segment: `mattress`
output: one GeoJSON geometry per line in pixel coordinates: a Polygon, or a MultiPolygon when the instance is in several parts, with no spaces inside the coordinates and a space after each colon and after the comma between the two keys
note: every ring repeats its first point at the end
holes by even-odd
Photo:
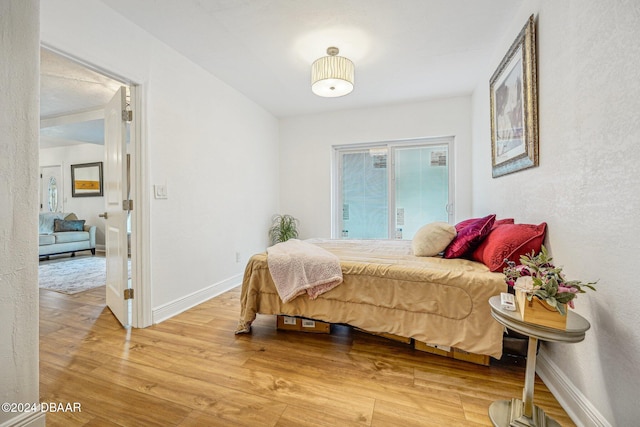
{"type": "Polygon", "coordinates": [[[306,241],[317,245],[338,256],[343,274],[343,283],[313,300],[304,295],[284,304],[277,293],[268,268],[266,252],[251,257],[245,269],[241,294],[241,311],[237,333],[248,332],[257,314],[280,314],[305,317],[332,323],[346,324],[375,333],[388,333],[414,339],[431,344],[455,347],[465,351],[500,358],[502,354],[503,327],[491,317],[488,301],[490,297],[507,291],[503,273],[492,273],[484,264],[464,259],[446,259],[439,257],[417,257],[412,255],[411,241],[393,240],[341,240],[311,239],[306,241]]]}

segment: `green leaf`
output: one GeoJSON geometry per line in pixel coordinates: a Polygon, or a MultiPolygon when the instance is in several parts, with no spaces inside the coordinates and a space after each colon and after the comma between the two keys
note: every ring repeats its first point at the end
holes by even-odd
{"type": "Polygon", "coordinates": [[[269,237],[272,244],[283,242],[293,238],[298,238],[298,232],[297,228],[298,220],[290,215],[275,215],[272,219],[272,225],[269,230],[269,237]]]}
{"type": "Polygon", "coordinates": [[[556,308],[559,313],[564,316],[565,314],[566,316],[566,310],[565,305],[561,304],[559,306],[558,304],[556,308]]]}
{"type": "MultiPolygon", "coordinates": [[[[545,291],[538,289],[539,290],[535,290],[533,294],[534,295],[539,298],[543,300],[546,300],[547,296],[547,294],[545,291]]],[[[530,298],[529,300],[531,300],[530,298]]]]}
{"type": "Polygon", "coordinates": [[[567,303],[573,299],[575,298],[575,294],[570,292],[563,292],[555,294],[556,300],[561,303],[567,303]]]}

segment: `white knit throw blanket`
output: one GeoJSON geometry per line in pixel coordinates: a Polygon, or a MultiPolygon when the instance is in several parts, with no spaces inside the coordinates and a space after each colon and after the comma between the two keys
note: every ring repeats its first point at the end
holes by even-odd
{"type": "Polygon", "coordinates": [[[278,293],[283,302],[286,303],[306,292],[311,300],[339,285],[343,279],[340,263],[337,256],[315,245],[295,239],[291,239],[285,242],[279,243],[267,249],[267,263],[278,293]]]}

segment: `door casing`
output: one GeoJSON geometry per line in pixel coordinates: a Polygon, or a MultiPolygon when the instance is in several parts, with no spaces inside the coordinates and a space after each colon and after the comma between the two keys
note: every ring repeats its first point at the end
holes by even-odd
{"type": "Polygon", "coordinates": [[[131,326],[135,328],[142,328],[152,325],[150,254],[150,228],[149,224],[151,191],[149,183],[147,162],[148,154],[146,133],[144,129],[146,122],[144,112],[147,108],[146,101],[146,86],[139,84],[132,80],[112,72],[102,67],[93,64],[81,58],[67,53],[46,43],[41,43],[42,47],[65,57],[77,63],[129,86],[130,90],[130,107],[133,113],[130,130],[131,160],[131,196],[134,201],[134,207],[131,218],[131,287],[134,293],[132,308],[131,326]]]}

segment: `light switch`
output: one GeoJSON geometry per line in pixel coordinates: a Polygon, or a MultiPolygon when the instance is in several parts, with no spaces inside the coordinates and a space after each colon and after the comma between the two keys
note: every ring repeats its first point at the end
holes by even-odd
{"type": "Polygon", "coordinates": [[[167,187],[166,185],[155,185],[154,188],[154,194],[156,199],[166,199],[168,198],[167,187]]]}

